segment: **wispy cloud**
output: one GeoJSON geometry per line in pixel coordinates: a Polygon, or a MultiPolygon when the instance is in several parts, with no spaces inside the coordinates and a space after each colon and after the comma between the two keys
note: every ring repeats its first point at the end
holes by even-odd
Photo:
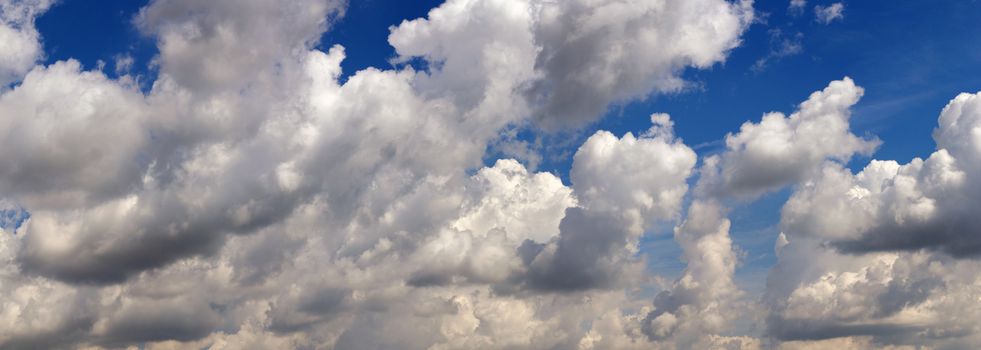
{"type": "Polygon", "coordinates": [[[758,59],[750,68],[755,73],[760,73],[766,70],[767,66],[772,63],[786,57],[797,55],[803,52],[803,46],[802,41],[804,37],[802,33],[798,32],[792,35],[786,35],[780,28],[774,28],[769,31],[770,39],[770,48],[766,55],[758,59]]]}
{"type": "Polygon", "coordinates": [[[842,20],[844,17],[844,4],[840,2],[826,6],[818,5],[814,7],[815,17],[816,21],[824,24],[828,24],[836,20],[842,20]]]}

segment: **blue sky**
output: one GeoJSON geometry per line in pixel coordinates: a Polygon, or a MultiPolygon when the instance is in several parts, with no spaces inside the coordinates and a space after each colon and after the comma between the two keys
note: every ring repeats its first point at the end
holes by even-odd
{"type": "MultiPolygon", "coordinates": [[[[786,1],[760,1],[754,5],[759,18],[744,35],[742,44],[733,50],[725,62],[706,70],[687,70],[683,76],[695,85],[688,90],[611,107],[606,117],[573,134],[577,140],[547,156],[539,169],[559,174],[567,183],[572,151],[594,130],[603,129],[619,134],[646,131],[650,112],[666,112],[673,116],[677,135],[702,155],[720,151],[725,133],[734,132],[747,120],[757,121],[763,113],[771,111],[794,112],[795,106],[829,81],[848,76],[865,88],[865,96],[855,108],[851,126],[856,134],[879,137],[883,142],[873,157],[902,161],[926,156],[936,148],[931,136],[939,110],[958,92],[973,92],[981,86],[981,26],[976,24],[981,8],[979,1],[848,1],[843,17],[826,24],[816,20],[812,6],[834,3],[830,1],[810,1],[802,13],[791,12],[786,1]],[[784,42],[799,46],[798,52],[768,59],[762,69],[753,69],[757,62],[780,50],[784,42]]],[[[36,20],[49,63],[74,57],[89,69],[105,61],[107,74],[112,74],[115,59],[125,54],[134,58],[136,72],[153,80],[152,60],[156,49],[152,39],[140,34],[131,21],[144,4],[140,1],[118,0],[101,1],[99,7],[80,0],[64,0],[36,20]]],[[[352,0],[343,19],[322,37],[320,47],[325,49],[337,43],[346,47],[347,58],[342,64],[346,76],[368,67],[391,68],[394,51],[387,41],[389,28],[405,20],[422,17],[442,1],[352,0]]],[[[778,230],[779,208],[789,195],[787,189],[735,207],[732,212],[732,238],[745,251],[744,262],[737,274],[747,289],[760,290],[768,268],[776,261],[771,249],[778,230]]],[[[672,241],[669,226],[642,241],[643,251],[648,253],[652,271],[672,278],[685,267],[677,260],[680,250],[672,241]]],[[[545,143],[567,138],[523,132],[524,139],[542,137],[545,143]]],[[[853,159],[852,168],[861,168],[869,160],[853,159]]],[[[494,164],[493,154],[484,162],[494,164]]]]}

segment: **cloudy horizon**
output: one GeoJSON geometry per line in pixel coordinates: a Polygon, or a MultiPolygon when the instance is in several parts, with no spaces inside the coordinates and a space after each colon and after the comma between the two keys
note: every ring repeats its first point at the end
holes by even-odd
{"type": "Polygon", "coordinates": [[[0,299],[0,349],[975,349],[981,339],[981,78],[978,72],[981,4],[963,1],[946,4],[801,0],[440,0],[409,2],[386,0],[152,0],[148,1],[0,0],[0,299]]]}

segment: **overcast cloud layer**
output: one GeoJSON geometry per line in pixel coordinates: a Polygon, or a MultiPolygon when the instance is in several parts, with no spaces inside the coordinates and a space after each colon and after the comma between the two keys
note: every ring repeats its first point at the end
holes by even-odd
{"type": "MultiPolygon", "coordinates": [[[[156,41],[158,78],[143,92],[135,76],[108,77],[73,60],[37,65],[44,56],[33,20],[53,4],[45,0],[0,0],[0,210],[19,215],[0,219],[0,349],[57,348],[240,349],[818,349],[914,348],[967,349],[981,341],[981,217],[974,212],[981,204],[981,93],[956,95],[939,114],[934,154],[905,163],[875,159],[857,173],[844,166],[856,156],[870,156],[880,141],[851,132],[849,117],[865,90],[847,76],[819,87],[793,111],[764,113],[725,136],[724,150],[701,159],[673,131],[677,121],[667,114],[651,113],[649,129],[632,135],[598,130],[575,149],[568,182],[509,158],[484,166],[485,151],[512,127],[571,131],[602,117],[611,106],[690,88],[682,73],[723,64],[755,17],[751,0],[449,0],[422,17],[390,28],[396,62],[425,61],[429,68],[364,69],[341,81],[344,47],[316,50],[316,43],[346,11],[344,0],[153,0],[132,20],[138,31],[156,41]],[[733,276],[742,255],[729,236],[731,207],[787,187],[793,193],[782,209],[777,257],[762,296],[741,291],[733,276]],[[641,238],[658,227],[671,227],[687,268],[673,282],[654,278],[638,248],[641,238]]],[[[821,23],[843,17],[842,3],[814,9],[821,23]]],[[[803,11],[805,1],[792,1],[790,10],[803,11]]]]}

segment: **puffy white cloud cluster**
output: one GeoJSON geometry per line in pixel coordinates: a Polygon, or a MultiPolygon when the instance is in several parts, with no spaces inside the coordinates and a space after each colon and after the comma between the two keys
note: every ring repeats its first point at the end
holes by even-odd
{"type": "Polygon", "coordinates": [[[654,300],[653,309],[646,317],[646,333],[651,339],[671,342],[680,348],[716,348],[705,342],[712,340],[706,335],[715,335],[717,340],[721,340],[742,346],[751,346],[759,341],[719,336],[734,329],[733,323],[740,321],[748,323],[753,321],[739,318],[750,314],[749,306],[741,299],[743,293],[735,284],[733,278],[738,259],[729,234],[730,221],[724,217],[724,208],[717,202],[710,200],[695,200],[689,208],[685,221],[675,229],[675,239],[682,248],[683,258],[687,263],[687,267],[671,288],[658,294],[654,300]]]}
{"type": "Polygon", "coordinates": [[[762,194],[797,182],[809,176],[825,162],[846,160],[860,152],[871,152],[877,142],[860,139],[849,131],[849,108],[857,102],[864,91],[849,78],[831,82],[824,90],[814,93],[799,106],[799,110],[788,117],[779,112],[767,113],[758,124],[750,122],[744,123],[738,133],[726,135],[726,151],[704,159],[694,197],[685,219],[675,230],[675,239],[681,247],[686,268],[670,288],[658,294],[654,300],[653,309],[646,317],[645,332],[651,339],[663,341],[679,348],[717,348],[723,346],[706,343],[710,340],[724,341],[732,347],[759,347],[759,339],[727,336],[741,329],[752,328],[761,322],[759,308],[735,283],[734,274],[739,260],[737,250],[729,235],[730,224],[725,203],[734,199],[749,200],[762,194]]]}
{"type": "Polygon", "coordinates": [[[677,74],[686,67],[706,68],[724,60],[728,51],[740,43],[740,33],[752,22],[754,15],[750,0],[730,2],[711,0],[675,1],[609,1],[577,0],[553,2],[542,1],[536,31],[536,38],[542,47],[535,63],[536,68],[540,68],[543,76],[533,83],[528,93],[530,99],[543,105],[537,114],[547,127],[578,121],[586,121],[603,112],[608,104],[645,96],[652,91],[671,92],[683,89],[686,83],[677,74]]]}
{"type": "Polygon", "coordinates": [[[35,62],[43,56],[43,51],[40,41],[40,36],[34,25],[35,19],[52,5],[53,0],[2,0],[0,4],[0,91],[6,89],[7,85],[20,80],[23,76],[34,67],[35,62]]]}
{"type": "Polygon", "coordinates": [[[544,119],[560,127],[600,117],[608,104],[677,89],[685,67],[705,68],[723,60],[753,16],[749,2],[704,1],[623,2],[449,1],[422,18],[393,27],[390,42],[403,60],[424,59],[430,69],[362,70],[340,81],[344,48],[313,49],[320,37],[345,10],[343,1],[214,1],[154,0],[139,12],[134,25],[157,42],[159,77],[142,93],[129,76],[113,79],[71,60],[38,67],[39,37],[31,23],[49,2],[3,1],[3,28],[19,39],[2,38],[3,54],[4,83],[16,83],[0,97],[0,191],[4,207],[26,208],[31,217],[15,232],[5,223],[0,242],[0,332],[0,348],[278,348],[644,348],[652,345],[642,330],[646,301],[631,296],[647,283],[637,240],[655,224],[677,219],[697,156],[674,135],[667,115],[654,115],[652,129],[640,135],[597,132],[575,154],[571,188],[553,174],[531,172],[514,160],[500,160],[492,167],[481,167],[485,149],[507,127],[544,119]],[[564,102],[581,100],[596,97],[571,112],[555,110],[564,102]],[[585,91],[559,91],[573,83],[585,91]]]}
{"type": "Polygon", "coordinates": [[[831,242],[844,251],[856,252],[882,250],[914,250],[924,248],[940,250],[955,256],[975,256],[981,249],[981,243],[975,233],[978,222],[971,208],[975,206],[981,185],[981,139],[977,130],[981,130],[981,95],[963,93],[945,107],[939,119],[940,124],[934,133],[938,149],[925,160],[917,158],[906,164],[900,164],[894,161],[873,161],[857,174],[829,164],[812,182],[806,184],[790,199],[783,212],[785,229],[798,234],[821,238],[831,242]]]}
{"type": "Polygon", "coordinates": [[[403,59],[422,57],[439,65],[440,72],[421,82],[427,89],[439,93],[453,92],[456,99],[471,103],[500,103],[513,95],[523,95],[540,124],[549,128],[576,126],[602,115],[609,104],[645,97],[652,93],[678,91],[686,86],[679,74],[688,67],[707,68],[724,60],[729,50],[740,44],[740,35],[753,20],[752,0],[733,2],[716,0],[674,1],[592,1],[497,0],[493,1],[450,1],[431,12],[428,18],[405,22],[392,32],[389,40],[403,59]],[[493,93],[482,95],[472,86],[494,86],[493,93]]]}
{"type": "Polygon", "coordinates": [[[706,195],[724,195],[742,197],[754,197],[777,188],[802,181],[819,171],[826,160],[846,161],[856,154],[870,154],[878,145],[878,141],[860,138],[849,131],[850,108],[857,103],[865,91],[847,77],[841,80],[831,82],[824,90],[815,92],[804,102],[799,105],[799,110],[789,116],[779,112],[766,113],[759,123],[745,122],[738,133],[727,135],[725,139],[726,149],[724,153],[706,159],[699,190],[706,195]]]}
{"type": "Polygon", "coordinates": [[[655,125],[639,138],[629,133],[618,139],[609,132],[599,131],[588,139],[576,153],[571,172],[573,186],[581,207],[568,209],[560,225],[560,236],[548,245],[528,246],[542,252],[530,257],[531,287],[549,290],[575,290],[622,285],[619,280],[628,276],[635,280],[643,269],[630,257],[635,253],[637,239],[659,220],[665,221],[676,217],[688,187],[686,181],[695,166],[696,156],[692,150],[674,138],[670,120],[664,114],[656,114],[651,118],[655,125]]]}
{"type": "Polygon", "coordinates": [[[940,348],[968,348],[980,339],[981,330],[971,321],[979,317],[975,305],[981,296],[981,282],[974,272],[978,267],[978,222],[972,208],[977,208],[980,149],[976,130],[981,129],[981,94],[960,94],[942,110],[934,137],[939,149],[925,160],[915,158],[907,164],[874,160],[856,175],[836,164],[828,164],[810,180],[800,186],[783,208],[781,226],[786,235],[783,243],[778,245],[780,260],[769,278],[767,301],[770,305],[770,333],[779,339],[822,339],[858,335],[865,336],[877,346],[926,344],[940,348]]]}
{"type": "Polygon", "coordinates": [[[864,92],[847,77],[813,94],[790,116],[773,112],[727,136],[724,152],[703,159],[695,192],[687,191],[699,159],[675,134],[671,117],[653,113],[651,128],[638,134],[597,131],[574,152],[568,185],[554,174],[532,171],[513,159],[483,165],[486,149],[515,125],[576,126],[599,117],[610,104],[683,89],[682,71],[721,63],[754,16],[750,1],[451,0],[418,19],[393,27],[389,40],[401,61],[423,60],[427,68],[365,69],[341,79],[344,48],[314,49],[322,34],[344,14],[345,2],[333,0],[151,1],[135,18],[137,28],[157,41],[159,78],[143,93],[125,76],[114,80],[71,60],[38,67],[39,37],[31,22],[50,2],[0,0],[0,47],[0,72],[11,86],[0,97],[0,297],[0,348],[306,349],[753,349],[860,348],[919,345],[961,349],[980,340],[976,324],[979,293],[975,208],[981,165],[981,96],[964,94],[944,109],[935,136],[940,149],[929,158],[905,164],[875,161],[857,175],[842,167],[853,155],[872,153],[878,141],[851,134],[849,110],[864,92]],[[740,290],[734,276],[741,255],[729,236],[728,207],[788,185],[796,189],[783,211],[778,257],[761,303],[740,290]],[[672,284],[651,275],[638,248],[643,234],[671,224],[687,267],[672,284]]]}
{"type": "Polygon", "coordinates": [[[68,61],[32,70],[17,88],[0,96],[0,114],[8,117],[0,119],[0,126],[5,134],[0,144],[5,151],[0,154],[0,160],[4,165],[0,171],[0,192],[17,198],[25,205],[35,208],[48,206],[67,208],[95,203],[131,192],[142,180],[145,166],[137,159],[141,148],[147,144],[149,136],[142,128],[147,118],[146,104],[141,93],[109,79],[97,72],[81,72],[78,62],[68,61]]]}

